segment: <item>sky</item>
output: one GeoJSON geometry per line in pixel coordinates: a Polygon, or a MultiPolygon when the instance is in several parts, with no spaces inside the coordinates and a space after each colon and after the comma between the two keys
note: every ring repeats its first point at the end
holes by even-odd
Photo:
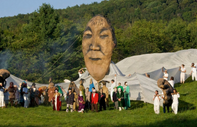
{"type": "Polygon", "coordinates": [[[20,14],[24,14],[31,13],[39,8],[42,4],[42,3],[46,3],[52,5],[54,9],[63,9],[68,7],[69,6],[71,7],[77,5],[86,4],[90,4],[94,2],[98,2],[99,3],[103,0],[0,0],[0,17],[5,17],[12,16],[20,14]]]}

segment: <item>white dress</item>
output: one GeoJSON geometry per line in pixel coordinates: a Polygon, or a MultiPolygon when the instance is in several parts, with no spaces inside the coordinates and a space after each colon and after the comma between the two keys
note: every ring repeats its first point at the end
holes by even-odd
{"type": "Polygon", "coordinates": [[[178,94],[174,94],[173,96],[172,94],[173,101],[172,105],[172,109],[175,114],[177,114],[178,110],[178,102],[179,104],[178,98],[181,96],[178,94]]]}
{"type": "Polygon", "coordinates": [[[5,106],[4,97],[4,90],[2,89],[0,89],[0,107],[4,107],[5,106]]]}
{"type": "Polygon", "coordinates": [[[115,81],[114,82],[111,86],[110,97],[111,95],[111,100],[113,100],[113,97],[114,87],[116,87],[116,78],[115,76],[115,81]]]}
{"type": "Polygon", "coordinates": [[[185,80],[185,72],[183,72],[187,70],[185,68],[181,67],[180,82],[184,82],[185,80]]]}
{"type": "Polygon", "coordinates": [[[197,80],[196,68],[194,67],[191,68],[192,74],[192,79],[193,81],[195,77],[196,82],[197,80]]]}
{"type": "Polygon", "coordinates": [[[55,110],[57,110],[57,95],[55,95],[55,110]]]}
{"type": "MultiPolygon", "coordinates": [[[[160,102],[159,97],[156,96],[154,100],[154,111],[157,115],[158,114],[160,113],[160,102]]],[[[153,96],[153,98],[154,98],[154,97],[153,96]]]]}

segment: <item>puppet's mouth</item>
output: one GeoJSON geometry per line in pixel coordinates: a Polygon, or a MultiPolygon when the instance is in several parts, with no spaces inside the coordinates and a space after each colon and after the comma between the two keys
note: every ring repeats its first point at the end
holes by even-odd
{"type": "Polygon", "coordinates": [[[100,58],[95,58],[89,57],[90,60],[97,61],[102,59],[100,58]]]}

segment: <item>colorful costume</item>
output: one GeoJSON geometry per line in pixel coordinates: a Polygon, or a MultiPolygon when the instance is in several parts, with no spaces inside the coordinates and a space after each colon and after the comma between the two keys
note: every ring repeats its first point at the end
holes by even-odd
{"type": "Polygon", "coordinates": [[[124,94],[121,89],[122,88],[118,88],[117,96],[118,100],[119,111],[121,111],[122,106],[123,108],[124,102],[124,94]]]}
{"type": "Polygon", "coordinates": [[[123,86],[118,86],[117,89],[121,88],[121,89],[123,93],[124,89],[123,86]]]}
{"type": "Polygon", "coordinates": [[[92,93],[91,98],[91,108],[93,112],[95,108],[96,112],[98,112],[98,99],[99,101],[98,93],[92,93]]]}
{"type": "Polygon", "coordinates": [[[53,110],[60,111],[61,109],[61,101],[60,94],[58,92],[56,95],[55,93],[52,99],[53,109],[53,110]]]}
{"type": "Polygon", "coordinates": [[[84,107],[85,108],[83,96],[78,95],[80,96],[78,96],[78,101],[81,101],[82,103],[79,102],[79,105],[78,112],[80,112],[84,111],[84,107]]]}
{"type": "Polygon", "coordinates": [[[124,100],[125,104],[124,102],[125,106],[125,109],[129,109],[127,108],[130,107],[130,97],[129,96],[130,90],[129,86],[126,86],[126,89],[124,93],[124,100]]]}

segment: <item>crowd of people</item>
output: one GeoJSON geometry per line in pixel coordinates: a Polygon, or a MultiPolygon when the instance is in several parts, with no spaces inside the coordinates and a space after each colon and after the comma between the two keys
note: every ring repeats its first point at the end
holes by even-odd
{"type": "MultiPolygon", "coordinates": [[[[94,84],[92,79],[91,78],[89,87],[85,88],[84,88],[83,84],[83,80],[80,81],[80,84],[79,89],[74,82],[71,82],[68,89],[68,92],[67,92],[63,90],[65,94],[67,94],[66,98],[67,106],[66,112],[70,112],[77,111],[82,113],[85,111],[91,110],[96,112],[104,110],[109,106],[109,91],[107,87],[106,86],[107,81],[103,81],[100,83],[104,86],[102,87],[100,87],[98,91],[95,89],[94,84]],[[77,109],[78,106],[78,111],[77,109]]],[[[129,90],[129,86],[128,88],[126,81],[125,84],[125,90],[121,85],[119,82],[118,86],[114,85],[113,90],[113,91],[110,96],[111,96],[111,99],[114,104],[114,108],[120,111],[123,109],[128,109],[129,106],[130,108],[129,90]]],[[[115,85],[115,81],[112,79],[111,83],[115,85]]]]}
{"type": "Polygon", "coordinates": [[[39,92],[36,88],[34,82],[31,87],[32,88],[28,88],[27,85],[26,81],[24,81],[18,86],[20,86],[19,88],[12,82],[10,82],[10,84],[8,88],[7,89],[1,86],[4,84],[0,83],[0,107],[4,108],[8,106],[8,105],[10,101],[10,106],[14,106],[16,107],[20,105],[26,108],[29,108],[27,107],[32,106],[39,105],[39,97],[38,99],[39,92]]]}
{"type": "MultiPolygon", "coordinates": [[[[39,87],[41,88],[36,88],[36,84],[34,82],[29,88],[26,83],[28,82],[24,81],[18,86],[11,81],[8,88],[4,88],[2,83],[0,83],[0,107],[4,108],[7,107],[9,102],[11,106],[16,106],[14,107],[22,106],[26,108],[30,106],[37,106],[42,103],[46,104],[50,104],[54,110],[58,111],[62,110],[62,96],[66,97],[65,98],[66,106],[66,112],[71,112],[76,111],[82,113],[89,110],[97,112],[99,111],[106,110],[106,107],[109,107],[109,101],[111,100],[114,105],[114,109],[121,111],[122,109],[127,110],[130,106],[130,100],[129,95],[130,89],[126,81],[122,87],[120,82],[116,86],[116,74],[114,79],[111,80],[111,84],[110,93],[106,85],[109,81],[101,81],[99,87],[99,91],[96,90],[92,79],[90,80],[89,87],[84,88],[83,84],[84,80],[80,80],[80,84],[78,88],[74,82],[69,83],[68,91],[65,91],[62,87],[56,86],[50,80],[48,88],[45,86],[39,87]],[[102,83],[102,88],[101,86],[102,83]]],[[[168,81],[168,71],[162,68],[163,75],[163,79],[167,80],[173,88],[173,93],[171,93],[172,97],[172,105],[167,105],[163,105],[163,112],[166,113],[166,106],[169,113],[169,107],[171,106],[173,113],[177,114],[178,110],[178,106],[179,102],[178,99],[180,95],[174,87],[174,79],[173,75],[168,81]]],[[[160,95],[157,89],[153,98],[154,104],[154,112],[158,115],[160,112],[160,100],[164,98],[163,93],[160,95]]],[[[186,68],[184,64],[182,64],[179,70],[181,71],[180,76],[180,83],[185,83],[186,68]]],[[[193,62],[191,66],[191,71],[190,75],[192,76],[192,80],[196,79],[197,75],[196,71],[196,67],[193,62]]],[[[83,68],[78,71],[80,78],[84,73],[83,68]]],[[[145,75],[150,78],[150,74],[145,75]]]]}

